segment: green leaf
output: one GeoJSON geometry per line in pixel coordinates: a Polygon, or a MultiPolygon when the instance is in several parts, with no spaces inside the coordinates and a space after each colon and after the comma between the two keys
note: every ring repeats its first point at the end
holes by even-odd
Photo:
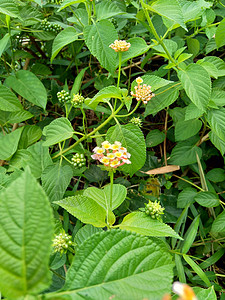
{"type": "Polygon", "coordinates": [[[33,125],[25,125],[20,139],[19,146],[20,150],[22,148],[26,148],[34,143],[40,139],[42,135],[42,131],[39,126],[33,125]]]}
{"type": "Polygon", "coordinates": [[[223,156],[225,152],[225,142],[221,139],[212,131],[211,132],[210,130],[209,135],[210,140],[215,147],[220,151],[223,156]]]}
{"type": "Polygon", "coordinates": [[[177,201],[177,207],[180,208],[185,208],[188,204],[192,204],[194,202],[194,198],[197,194],[197,193],[196,189],[189,187],[188,187],[183,190],[183,191],[179,193],[177,201]]]}
{"type": "Polygon", "coordinates": [[[178,72],[178,75],[185,90],[185,91],[192,102],[200,109],[204,111],[205,111],[209,101],[209,99],[211,92],[211,82],[210,77],[208,73],[202,66],[195,64],[189,64],[187,68],[178,72]]]}
{"type": "Polygon", "coordinates": [[[67,27],[57,35],[53,42],[52,48],[52,52],[51,61],[52,62],[54,58],[55,58],[62,48],[78,39],[78,33],[74,27],[67,27]]]}
{"type": "Polygon", "coordinates": [[[10,112],[10,113],[8,112],[5,114],[6,118],[4,123],[3,124],[19,123],[29,119],[33,117],[33,116],[29,111],[23,110],[19,110],[21,111],[10,112]]]}
{"type": "Polygon", "coordinates": [[[125,125],[116,125],[112,127],[107,131],[106,140],[109,140],[113,144],[116,140],[117,141],[121,142],[123,147],[127,148],[127,150],[131,155],[130,159],[131,163],[130,165],[126,164],[118,168],[121,170],[127,173],[131,176],[143,166],[145,162],[146,156],[146,147],[144,137],[142,132],[139,127],[138,127],[133,124],[127,124],[125,125]]]}
{"type": "Polygon", "coordinates": [[[2,39],[0,41],[0,58],[5,49],[10,39],[10,37],[9,33],[6,33],[2,39]]]}
{"type": "Polygon", "coordinates": [[[157,300],[161,300],[164,294],[170,292],[173,274],[173,265],[172,258],[166,246],[162,241],[152,238],[148,238],[125,231],[117,230],[110,230],[93,235],[84,242],[77,250],[72,264],[67,274],[66,283],[63,289],[68,296],[74,299],[94,299],[103,300],[113,298],[122,300],[129,299],[141,299],[145,298],[157,300]]]}
{"type": "Polygon", "coordinates": [[[79,93],[79,91],[81,87],[82,81],[84,74],[89,67],[85,67],[87,68],[83,68],[76,77],[74,81],[73,87],[72,87],[70,95],[71,95],[72,98],[74,93],[75,94],[79,93]]]}
{"type": "Polygon", "coordinates": [[[89,107],[96,108],[97,104],[100,102],[107,102],[112,98],[122,99],[122,91],[121,89],[114,86],[107,86],[99,91],[92,99],[87,99],[85,102],[85,104],[89,106],[89,107]]]}
{"type": "Polygon", "coordinates": [[[62,117],[52,121],[50,124],[45,127],[44,126],[43,135],[47,136],[46,137],[46,141],[44,141],[43,146],[50,146],[56,144],[72,137],[73,135],[73,128],[70,122],[67,118],[63,117],[62,117]]]}
{"type": "Polygon", "coordinates": [[[188,51],[193,54],[193,59],[199,52],[200,48],[200,44],[198,40],[196,39],[191,38],[187,39],[187,41],[188,51]]]}
{"type": "Polygon", "coordinates": [[[111,73],[113,74],[115,70],[117,62],[116,59],[117,55],[116,52],[109,48],[109,45],[115,41],[118,37],[117,32],[111,22],[107,20],[102,20],[97,23],[92,25],[85,26],[84,31],[84,36],[86,44],[90,51],[92,55],[96,56],[101,65],[111,73]]]}
{"type": "Polygon", "coordinates": [[[225,249],[221,248],[217,251],[211,256],[202,262],[199,266],[203,269],[205,269],[211,266],[212,265],[213,265],[224,255],[225,251],[225,249]]]}
{"type": "Polygon", "coordinates": [[[216,219],[214,221],[212,225],[211,232],[214,234],[223,233],[224,235],[225,231],[225,211],[222,212],[222,213],[218,215],[216,219]]]}
{"type": "Polygon", "coordinates": [[[23,108],[19,100],[11,90],[5,86],[1,85],[0,86],[0,110],[6,111],[10,111],[14,112],[15,111],[19,111],[23,109],[23,108]]]}
{"type": "Polygon", "coordinates": [[[181,9],[181,7],[178,1],[178,0],[169,1],[165,0],[156,0],[151,6],[149,5],[145,5],[148,9],[160,15],[161,16],[168,18],[168,19],[173,21],[177,24],[178,24],[186,30],[188,30],[187,29],[184,23],[184,18],[183,13],[181,9]]]}
{"type": "Polygon", "coordinates": [[[225,45],[225,37],[224,33],[225,29],[225,17],[220,23],[217,28],[216,30],[215,37],[216,44],[218,48],[219,48],[225,45]]]}
{"type": "Polygon", "coordinates": [[[209,62],[213,64],[217,69],[218,71],[217,70],[217,75],[218,77],[223,76],[225,75],[225,63],[221,58],[213,56],[208,56],[203,59],[204,62],[209,62]]]}
{"type": "Polygon", "coordinates": [[[106,213],[105,209],[100,206],[97,202],[87,196],[79,195],[77,196],[68,197],[60,201],[56,201],[54,202],[65,209],[71,214],[80,220],[84,223],[89,224],[91,224],[96,227],[104,227],[108,225],[105,222],[106,217],[106,213]]]}
{"type": "Polygon", "coordinates": [[[48,267],[48,262],[52,246],[53,227],[52,218],[53,218],[50,206],[46,195],[41,187],[27,169],[26,171],[7,188],[0,193],[0,226],[1,230],[0,243],[0,277],[1,275],[0,287],[1,291],[5,297],[12,299],[17,299],[28,294],[36,294],[49,286],[50,280],[50,273],[48,267]]]}
{"type": "Polygon", "coordinates": [[[146,139],[146,147],[154,147],[160,144],[164,141],[165,137],[165,133],[158,130],[159,129],[156,129],[152,130],[147,134],[146,139]]]}
{"type": "Polygon", "coordinates": [[[110,18],[116,15],[124,14],[126,12],[121,11],[117,4],[114,2],[105,1],[98,3],[96,6],[96,10],[97,20],[105,19],[110,18]]]}
{"type": "Polygon", "coordinates": [[[183,257],[185,260],[197,274],[205,283],[209,288],[211,285],[211,284],[208,278],[201,268],[191,259],[188,255],[184,254],[183,257]]]}
{"type": "Polygon", "coordinates": [[[176,268],[178,275],[179,281],[183,283],[186,283],[186,279],[184,270],[184,266],[180,255],[176,254],[175,255],[175,260],[176,268]]]}
{"type": "Polygon", "coordinates": [[[175,137],[176,141],[182,141],[187,139],[197,134],[200,130],[202,126],[202,122],[199,120],[195,120],[191,119],[193,120],[183,121],[185,120],[179,121],[177,122],[175,126],[175,137]]]}
{"type": "Polygon", "coordinates": [[[185,121],[188,121],[195,118],[198,118],[204,114],[204,111],[198,108],[194,103],[190,103],[186,108],[185,113],[185,121]]]}
{"type": "Polygon", "coordinates": [[[0,5],[0,13],[7,15],[14,18],[20,18],[19,14],[18,5],[19,4],[16,4],[14,0],[1,0],[0,5]]]}
{"type": "MultiPolygon", "coordinates": [[[[175,83],[173,81],[167,80],[163,78],[153,75],[144,75],[141,77],[143,80],[143,84],[146,84],[151,86],[151,90],[154,91],[162,87],[166,86],[171,83],[175,83]]],[[[132,83],[132,90],[134,93],[134,86],[137,86],[136,80],[135,79],[132,83]]]]}
{"type": "Polygon", "coordinates": [[[221,107],[220,109],[210,109],[207,114],[207,120],[212,130],[221,140],[225,142],[225,108],[221,107]]]}
{"type": "Polygon", "coordinates": [[[26,70],[20,70],[13,76],[14,75],[9,76],[6,80],[6,85],[13,89],[17,93],[23,97],[30,102],[44,109],[45,109],[47,101],[47,93],[45,88],[41,81],[31,72],[26,70]]]}
{"type": "MultiPolygon", "coordinates": [[[[94,200],[95,201],[107,211],[109,210],[110,190],[110,185],[106,185],[103,189],[99,189],[94,187],[90,187],[85,190],[84,192],[84,196],[86,196],[94,200]]],[[[127,192],[126,188],[122,185],[118,184],[113,184],[112,203],[112,210],[113,210],[120,206],[125,199],[127,194],[127,192]]]]}
{"type": "Polygon", "coordinates": [[[217,195],[217,194],[211,192],[205,191],[204,192],[200,192],[195,196],[194,200],[202,206],[205,207],[215,207],[219,205],[220,205],[220,201],[217,195]]]}
{"type": "Polygon", "coordinates": [[[216,183],[217,182],[224,182],[225,180],[225,170],[220,168],[215,168],[211,170],[206,174],[206,178],[211,181],[216,183]]]}
{"type": "Polygon", "coordinates": [[[79,230],[75,236],[75,240],[74,238],[75,243],[79,246],[89,238],[89,237],[98,232],[101,232],[102,230],[101,228],[95,227],[92,225],[88,224],[79,229],[79,230]]]}
{"type": "Polygon", "coordinates": [[[150,216],[142,212],[134,212],[129,214],[125,217],[120,225],[116,225],[121,229],[123,229],[138,233],[143,235],[150,236],[155,236],[159,237],[162,236],[166,237],[169,236],[181,239],[181,238],[171,227],[164,223],[161,223],[160,221],[152,219],[150,216]]]}
{"type": "Polygon", "coordinates": [[[171,84],[165,86],[161,88],[157,91],[156,96],[151,99],[148,103],[145,110],[144,117],[145,117],[151,114],[154,114],[167,107],[176,101],[179,95],[179,90],[181,86],[178,84],[171,83],[171,84]]]}
{"type": "Polygon", "coordinates": [[[225,104],[225,91],[221,90],[213,89],[212,92],[211,96],[211,100],[218,106],[224,106],[225,104]]]}
{"type": "Polygon", "coordinates": [[[0,136],[0,160],[9,160],[12,155],[16,152],[22,131],[23,131],[23,127],[21,127],[16,130],[4,136],[0,136]]]}
{"type": "Polygon", "coordinates": [[[57,11],[60,11],[65,8],[72,5],[79,3],[85,2],[85,0],[64,0],[62,3],[62,4],[59,10],[57,11]]]}
{"type": "Polygon", "coordinates": [[[170,164],[181,165],[179,166],[184,166],[195,163],[197,162],[196,153],[198,154],[199,158],[201,158],[202,154],[202,150],[198,147],[195,145],[188,143],[185,141],[181,142],[178,142],[176,146],[173,148],[169,162],[170,164]]]}
{"type": "Polygon", "coordinates": [[[192,222],[185,234],[184,236],[184,240],[183,245],[181,251],[184,254],[186,254],[190,249],[196,237],[198,230],[200,218],[199,214],[192,222]]]}
{"type": "Polygon", "coordinates": [[[212,63],[208,61],[204,61],[204,59],[200,59],[202,60],[198,60],[196,63],[200,65],[207,71],[211,78],[212,77],[213,77],[217,79],[218,77],[218,72],[219,72],[216,66],[212,63]]]}
{"type": "Polygon", "coordinates": [[[41,144],[43,144],[43,141],[39,141],[41,142],[36,143],[28,148],[27,147],[27,151],[31,154],[30,155],[29,159],[25,162],[25,166],[29,166],[31,172],[35,178],[40,178],[43,171],[46,167],[53,164],[50,156],[48,147],[45,147],[41,144]]]}
{"type": "Polygon", "coordinates": [[[42,183],[43,188],[48,196],[51,202],[56,201],[62,199],[67,188],[73,175],[73,172],[70,166],[67,165],[63,166],[59,165],[61,164],[57,164],[55,165],[50,165],[46,167],[42,173],[41,177],[42,183]]]}
{"type": "Polygon", "coordinates": [[[193,289],[195,293],[195,294],[197,297],[197,299],[202,300],[217,300],[217,296],[214,289],[214,286],[209,287],[211,288],[205,289],[198,287],[194,287],[193,289]]]}
{"type": "Polygon", "coordinates": [[[206,8],[210,8],[213,4],[214,3],[210,3],[203,0],[197,0],[193,2],[191,2],[184,0],[180,0],[180,3],[182,10],[184,16],[185,22],[195,20],[199,18],[203,13],[206,8]]]}

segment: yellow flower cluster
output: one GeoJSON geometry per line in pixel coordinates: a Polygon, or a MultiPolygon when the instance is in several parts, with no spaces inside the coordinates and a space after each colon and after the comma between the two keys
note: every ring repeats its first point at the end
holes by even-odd
{"type": "Polygon", "coordinates": [[[131,45],[131,44],[127,42],[124,40],[115,40],[114,43],[113,43],[108,46],[117,52],[123,52],[128,51],[131,45]]]}
{"type": "Polygon", "coordinates": [[[144,104],[147,104],[148,101],[152,99],[151,98],[155,96],[155,94],[153,94],[151,90],[151,87],[152,86],[144,84],[142,85],[140,84],[144,82],[143,81],[142,78],[138,77],[136,80],[136,81],[138,84],[139,85],[134,87],[135,91],[135,93],[133,92],[131,92],[131,95],[136,98],[137,101],[143,101],[144,104]]]}
{"type": "Polygon", "coordinates": [[[104,141],[101,145],[103,146],[101,147],[95,147],[93,150],[94,154],[90,157],[99,161],[108,167],[116,168],[125,164],[130,164],[131,162],[129,159],[131,155],[132,154],[128,153],[126,148],[122,147],[120,142],[117,141],[113,143],[115,144],[111,144],[107,141],[104,141]]]}

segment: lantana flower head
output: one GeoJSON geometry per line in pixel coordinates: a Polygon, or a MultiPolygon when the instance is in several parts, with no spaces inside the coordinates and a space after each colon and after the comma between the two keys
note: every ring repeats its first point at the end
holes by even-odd
{"type": "Polygon", "coordinates": [[[94,154],[90,157],[97,160],[104,164],[105,166],[113,168],[116,168],[125,164],[130,164],[131,162],[129,159],[131,155],[132,154],[128,153],[126,148],[122,146],[120,142],[116,141],[112,144],[107,141],[105,141],[100,145],[103,147],[95,147],[93,150],[94,154]]]}
{"type": "Polygon", "coordinates": [[[131,45],[131,44],[127,42],[124,40],[115,40],[114,43],[113,43],[108,46],[114,50],[114,51],[119,52],[123,52],[128,51],[131,45]]]}
{"type": "Polygon", "coordinates": [[[152,86],[144,84],[142,86],[141,83],[143,83],[143,79],[139,77],[136,80],[136,81],[138,85],[134,87],[135,91],[135,93],[133,92],[131,92],[131,95],[136,98],[137,101],[143,101],[144,104],[147,104],[148,101],[152,99],[151,98],[155,96],[155,94],[151,92],[151,87],[152,86]]]}
{"type": "Polygon", "coordinates": [[[174,282],[173,285],[173,292],[179,295],[181,297],[178,299],[183,300],[197,300],[197,297],[196,297],[194,292],[192,288],[186,284],[178,282],[174,282]]]}

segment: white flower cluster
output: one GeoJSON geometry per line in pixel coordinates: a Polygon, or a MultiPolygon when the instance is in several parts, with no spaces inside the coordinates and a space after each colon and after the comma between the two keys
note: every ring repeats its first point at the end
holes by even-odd
{"type": "Polygon", "coordinates": [[[137,101],[143,101],[144,104],[148,104],[146,103],[151,100],[151,98],[155,96],[155,94],[151,92],[151,87],[152,86],[144,84],[142,85],[140,84],[144,82],[143,81],[142,78],[138,77],[136,80],[136,81],[138,84],[139,85],[134,87],[135,91],[135,93],[133,92],[131,92],[131,95],[136,98],[137,101]]]}
{"type": "Polygon", "coordinates": [[[128,51],[131,45],[131,44],[127,42],[124,40],[115,40],[114,43],[110,44],[109,47],[111,48],[116,52],[123,52],[128,51]]]}
{"type": "Polygon", "coordinates": [[[129,159],[131,155],[132,154],[128,153],[126,148],[122,147],[120,142],[117,141],[113,143],[115,144],[111,144],[107,141],[104,141],[101,145],[103,146],[101,147],[95,147],[93,150],[94,154],[90,157],[97,160],[104,164],[104,165],[109,167],[116,168],[125,164],[130,164],[131,162],[129,159]]]}

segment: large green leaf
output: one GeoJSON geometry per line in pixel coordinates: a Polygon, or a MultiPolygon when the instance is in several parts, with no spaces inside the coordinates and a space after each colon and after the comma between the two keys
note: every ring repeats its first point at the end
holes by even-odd
{"type": "Polygon", "coordinates": [[[215,35],[215,38],[216,44],[218,48],[224,46],[225,44],[225,34],[224,36],[225,28],[225,17],[220,23],[218,27],[217,28],[215,35]]]}
{"type": "Polygon", "coordinates": [[[0,3],[0,13],[2,13],[11,17],[18,18],[20,18],[19,14],[18,5],[14,0],[1,0],[0,3]]]}
{"type": "Polygon", "coordinates": [[[195,120],[191,119],[193,120],[183,121],[178,121],[175,126],[175,137],[176,141],[182,141],[187,139],[193,136],[198,133],[202,126],[202,122],[199,120],[195,120]]]}
{"type": "MultiPolygon", "coordinates": [[[[107,211],[111,208],[109,208],[110,192],[110,185],[108,185],[103,188],[105,189],[99,189],[94,187],[90,187],[85,190],[84,192],[84,196],[86,196],[94,200],[95,201],[107,211]]],[[[121,203],[125,200],[127,192],[126,188],[122,185],[118,184],[113,184],[112,203],[112,210],[116,209],[121,203]]]]}
{"type": "Polygon", "coordinates": [[[125,125],[116,125],[110,128],[107,132],[106,139],[113,143],[117,141],[121,142],[123,147],[127,148],[127,150],[131,155],[130,159],[131,163],[130,165],[126,164],[120,167],[120,169],[127,173],[131,176],[143,166],[145,162],[146,156],[146,147],[144,137],[142,132],[139,127],[138,127],[133,124],[127,124],[125,125]]]}
{"type": "Polygon", "coordinates": [[[85,0],[66,0],[64,1],[63,1],[59,10],[57,11],[60,11],[65,8],[69,6],[73,5],[77,3],[85,2],[85,0]]]}
{"type": "Polygon", "coordinates": [[[158,237],[163,236],[165,237],[170,236],[175,237],[179,239],[181,239],[179,235],[169,226],[168,225],[157,220],[153,220],[150,216],[142,212],[134,212],[129,214],[125,217],[120,225],[116,225],[121,229],[123,229],[138,233],[143,235],[150,236],[156,236],[158,237]]]}
{"type": "Polygon", "coordinates": [[[198,108],[195,104],[191,102],[186,108],[185,113],[185,121],[187,121],[191,120],[195,118],[198,118],[204,114],[204,111],[198,108]]]}
{"type": "Polygon", "coordinates": [[[1,85],[0,86],[0,110],[6,111],[10,111],[14,112],[15,111],[19,111],[23,109],[23,108],[19,100],[11,90],[5,86],[1,85]]]}
{"type": "Polygon", "coordinates": [[[56,201],[62,199],[65,192],[68,186],[73,175],[73,172],[70,166],[67,165],[63,166],[59,164],[55,164],[57,165],[50,165],[45,168],[41,175],[42,185],[51,202],[56,201]]]}
{"type": "Polygon", "coordinates": [[[176,146],[173,148],[169,162],[170,164],[181,165],[179,166],[184,166],[195,163],[197,162],[196,153],[198,154],[199,158],[201,158],[202,154],[202,150],[194,144],[188,143],[185,141],[181,141],[183,142],[178,142],[176,146]]]}
{"type": "Polygon", "coordinates": [[[183,191],[179,193],[177,201],[177,207],[180,208],[185,208],[189,203],[189,205],[193,203],[194,202],[194,198],[197,194],[197,193],[196,189],[189,187],[185,187],[183,191]]]}
{"type": "Polygon", "coordinates": [[[0,137],[0,160],[7,160],[16,152],[20,138],[21,134],[23,130],[23,127],[21,127],[16,130],[10,133],[0,137]]]}
{"type": "Polygon", "coordinates": [[[211,100],[218,106],[224,106],[225,104],[225,91],[218,89],[213,89],[212,92],[211,96],[211,100]]]}
{"type": "Polygon", "coordinates": [[[221,204],[219,198],[216,193],[208,192],[209,191],[205,191],[203,192],[199,192],[194,198],[197,203],[204,207],[215,207],[221,204]]]}
{"type": "Polygon", "coordinates": [[[210,140],[215,147],[220,151],[223,156],[225,152],[225,141],[224,141],[217,136],[212,130],[211,132],[210,130],[209,135],[210,140]]]}
{"type": "Polygon", "coordinates": [[[214,3],[207,2],[204,0],[197,0],[193,2],[192,2],[185,0],[179,0],[180,4],[184,17],[185,22],[195,20],[197,19],[204,13],[205,9],[210,8],[213,4],[214,3]]]}
{"type": "Polygon", "coordinates": [[[207,114],[207,120],[210,125],[212,130],[221,140],[225,142],[225,108],[221,107],[220,109],[210,109],[207,114]]]}
{"type": "MultiPolygon", "coordinates": [[[[172,258],[168,251],[167,246],[161,240],[153,238],[148,238],[125,231],[117,230],[110,230],[92,235],[77,249],[75,257],[66,277],[66,283],[62,291],[57,294],[62,299],[69,297],[72,299],[95,299],[102,300],[115,298],[120,300],[135,299],[148,299],[161,300],[164,294],[170,292],[173,274],[173,265],[172,258]]],[[[48,294],[48,299],[53,299],[55,295],[48,294]]]]}
{"type": "Polygon", "coordinates": [[[75,236],[74,240],[77,245],[79,246],[88,238],[92,235],[98,232],[102,231],[102,229],[98,227],[94,227],[93,225],[89,224],[88,224],[80,228],[79,230],[75,236]]]}
{"type": "Polygon", "coordinates": [[[217,296],[214,289],[214,286],[209,287],[211,288],[205,289],[198,287],[194,287],[193,289],[198,300],[217,300],[217,296]]]}
{"type": "MultiPolygon", "coordinates": [[[[144,75],[141,77],[143,80],[143,84],[146,84],[151,86],[151,90],[154,91],[167,85],[171,83],[172,83],[176,84],[173,81],[167,80],[163,78],[159,77],[155,75],[144,75]]],[[[135,79],[132,83],[132,89],[134,92],[134,86],[137,85],[136,81],[135,79]]]]}
{"type": "Polygon", "coordinates": [[[0,58],[5,49],[10,39],[10,37],[9,33],[6,33],[2,39],[0,41],[0,58]]]}
{"type": "Polygon", "coordinates": [[[218,77],[223,76],[225,75],[225,63],[221,58],[214,56],[206,56],[203,60],[203,61],[212,63],[217,69],[218,71],[217,70],[217,75],[218,77]]]}
{"type": "Polygon", "coordinates": [[[54,59],[63,47],[75,41],[78,37],[78,33],[74,27],[67,27],[57,35],[53,42],[52,49],[52,53],[51,62],[54,59]]]}
{"type": "Polygon", "coordinates": [[[179,90],[181,87],[181,85],[172,83],[161,88],[155,93],[157,95],[151,99],[148,103],[144,114],[145,117],[149,115],[150,114],[154,114],[167,107],[176,101],[179,95],[179,90]]]}
{"type": "Polygon", "coordinates": [[[6,80],[6,84],[24,98],[30,102],[44,109],[45,109],[47,101],[47,93],[45,88],[41,81],[31,72],[26,70],[20,70],[14,75],[9,76],[6,80]]]}
{"type": "Polygon", "coordinates": [[[161,132],[161,131],[157,129],[154,129],[152,130],[147,134],[146,139],[146,147],[153,147],[157,146],[157,145],[162,143],[165,139],[165,137],[166,137],[164,132],[161,132]]]}
{"type": "Polygon", "coordinates": [[[51,250],[53,231],[52,212],[46,195],[41,187],[27,169],[26,171],[7,188],[0,193],[0,226],[1,230],[0,243],[0,289],[4,296],[13,299],[17,299],[28,294],[32,294],[37,293],[48,287],[50,280],[50,275],[48,267],[48,262],[51,250]]]}
{"type": "Polygon", "coordinates": [[[67,118],[62,117],[52,121],[48,126],[44,127],[43,134],[44,135],[46,136],[46,141],[42,144],[45,146],[50,146],[56,144],[72,137],[73,135],[73,128],[70,122],[67,118]]]}
{"type": "Polygon", "coordinates": [[[169,1],[165,0],[158,0],[154,2],[153,2],[151,6],[149,5],[145,5],[148,9],[168,19],[173,21],[177,24],[178,24],[185,29],[187,29],[184,23],[184,18],[182,10],[178,0],[169,1]]]}
{"type": "Polygon", "coordinates": [[[225,211],[222,212],[222,213],[218,215],[216,219],[214,221],[212,225],[211,231],[213,234],[217,234],[220,233],[225,234],[225,211]]]}
{"type": "Polygon", "coordinates": [[[106,217],[106,213],[105,209],[92,199],[86,196],[80,195],[79,195],[77,196],[68,197],[62,200],[53,202],[66,209],[70,214],[71,214],[80,220],[84,223],[89,224],[91,224],[96,227],[104,227],[108,225],[105,222],[106,217]]]}
{"type": "Polygon", "coordinates": [[[201,66],[197,64],[191,64],[184,70],[182,70],[178,72],[178,74],[185,91],[192,102],[200,109],[205,111],[209,101],[209,99],[211,92],[211,80],[209,75],[207,71],[201,66]]]}
{"type": "Polygon", "coordinates": [[[20,149],[22,148],[26,148],[31,145],[33,144],[40,139],[42,135],[42,131],[41,128],[35,125],[27,125],[25,126],[24,126],[22,134],[20,139],[18,148],[20,149]]]}
{"type": "Polygon", "coordinates": [[[124,14],[125,12],[121,10],[115,2],[106,1],[102,1],[96,5],[96,10],[97,20],[105,19],[110,18],[116,15],[124,14]]]}
{"type": "Polygon", "coordinates": [[[117,62],[116,59],[117,55],[115,51],[114,51],[108,46],[112,43],[118,38],[117,32],[111,22],[107,20],[102,20],[98,22],[98,23],[86,26],[85,25],[84,31],[84,35],[85,41],[92,55],[96,56],[99,61],[103,67],[109,71],[109,72],[114,73],[116,66],[117,62]]]}

